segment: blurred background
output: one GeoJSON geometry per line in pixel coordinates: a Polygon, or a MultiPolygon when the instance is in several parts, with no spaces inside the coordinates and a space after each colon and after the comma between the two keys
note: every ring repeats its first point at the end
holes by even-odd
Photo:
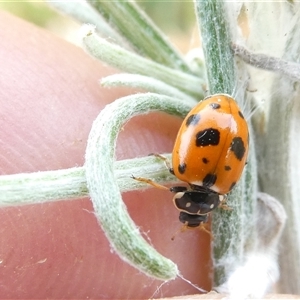
{"type": "MultiPolygon", "coordinates": [[[[173,43],[184,53],[195,47],[198,43],[198,34],[195,17],[193,1],[189,0],[172,1],[162,0],[154,0],[148,1],[140,0],[136,2],[151,18],[162,31],[166,33],[173,43]]],[[[19,17],[46,29],[51,31],[57,35],[73,43],[78,44],[78,31],[81,25],[69,17],[61,14],[46,3],[42,1],[33,2],[24,0],[16,2],[12,0],[9,0],[5,2],[0,2],[0,9],[7,11],[19,17]]]]}

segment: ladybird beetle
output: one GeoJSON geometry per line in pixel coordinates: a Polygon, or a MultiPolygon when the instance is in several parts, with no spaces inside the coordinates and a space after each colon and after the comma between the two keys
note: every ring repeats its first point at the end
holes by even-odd
{"type": "MultiPolygon", "coordinates": [[[[223,203],[226,198],[226,194],[232,190],[240,178],[247,159],[249,144],[249,133],[247,123],[242,113],[234,99],[230,96],[226,94],[217,94],[207,97],[196,105],[189,113],[184,120],[179,130],[172,153],[172,168],[165,157],[156,154],[156,156],[164,159],[169,170],[173,174],[180,180],[189,184],[189,188],[181,186],[170,187],[170,191],[175,193],[173,200],[175,206],[180,211],[179,220],[184,223],[186,228],[191,228],[198,227],[207,222],[208,214],[214,209],[223,203]]],[[[168,189],[148,179],[134,177],[134,179],[148,183],[160,188],[168,189]]]]}

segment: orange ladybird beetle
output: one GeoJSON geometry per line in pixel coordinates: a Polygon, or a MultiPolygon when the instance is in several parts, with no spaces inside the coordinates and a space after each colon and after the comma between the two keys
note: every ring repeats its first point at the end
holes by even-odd
{"type": "MultiPolygon", "coordinates": [[[[179,130],[172,153],[172,168],[169,163],[163,156],[155,155],[165,160],[170,172],[179,179],[189,184],[189,188],[181,186],[175,186],[170,188],[171,192],[175,193],[173,200],[176,207],[180,212],[179,219],[188,228],[198,227],[207,222],[208,214],[222,203],[225,198],[227,193],[231,191],[240,178],[247,159],[249,144],[249,133],[247,123],[235,100],[230,96],[226,94],[217,94],[207,97],[196,105],[189,113],[184,120],[179,130]]],[[[147,179],[132,177],[140,181],[146,182],[160,188],[166,188],[147,179]]]]}

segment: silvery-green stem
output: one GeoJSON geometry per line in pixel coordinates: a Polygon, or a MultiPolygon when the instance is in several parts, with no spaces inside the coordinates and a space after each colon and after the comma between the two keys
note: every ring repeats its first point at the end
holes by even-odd
{"type": "Polygon", "coordinates": [[[178,89],[159,80],[146,76],[135,74],[125,74],[116,74],[106,77],[101,80],[101,85],[105,87],[110,87],[123,86],[142,89],[150,92],[157,93],[180,99],[181,99],[187,103],[191,104],[192,106],[196,105],[197,101],[192,97],[183,92],[178,89]]]}
{"type": "Polygon", "coordinates": [[[48,4],[58,10],[62,13],[66,14],[82,24],[82,23],[87,24],[92,24],[97,27],[97,31],[101,36],[109,38],[112,41],[121,45],[126,48],[128,44],[124,38],[118,34],[94,8],[90,6],[87,2],[83,0],[77,1],[59,1],[45,0],[48,4]]]}
{"type": "Polygon", "coordinates": [[[112,27],[117,29],[136,50],[136,52],[158,63],[172,68],[176,70],[180,70],[189,73],[193,73],[181,55],[170,43],[162,32],[155,25],[151,20],[139,7],[139,6],[132,1],[102,1],[94,0],[88,2],[97,9],[112,27]]]}
{"type": "MultiPolygon", "coordinates": [[[[228,196],[228,205],[233,209],[230,211],[223,211],[220,209],[213,213],[212,222],[212,232],[214,237],[213,248],[214,286],[218,286],[226,282],[231,274],[245,259],[245,245],[250,236],[254,226],[253,207],[253,202],[256,192],[256,172],[254,154],[254,148],[251,144],[250,158],[243,177],[237,186],[228,196]]],[[[234,95],[237,82],[237,73],[231,48],[231,34],[224,2],[223,1],[213,0],[204,1],[200,0],[195,0],[196,11],[199,23],[205,57],[210,94],[221,93],[232,94],[243,108],[244,99],[244,93],[234,95]]]]}
{"type": "Polygon", "coordinates": [[[117,136],[123,125],[133,116],[140,114],[148,113],[152,111],[163,111],[174,115],[183,116],[189,111],[191,107],[186,105],[181,101],[168,97],[150,93],[121,98],[106,106],[96,119],[93,124],[88,140],[86,151],[86,160],[85,165],[88,190],[93,203],[94,213],[103,229],[113,248],[119,255],[123,259],[141,271],[153,277],[164,280],[174,279],[178,274],[177,266],[173,262],[159,254],[153,247],[149,245],[141,235],[139,230],[130,217],[121,196],[121,192],[117,183],[115,170],[115,149],[117,136]]]}
{"type": "Polygon", "coordinates": [[[86,25],[82,29],[83,40],[82,41],[85,48],[90,54],[96,58],[109,64],[110,65],[127,72],[132,73],[149,76],[162,81],[200,99],[203,97],[205,86],[204,80],[193,75],[185,73],[181,71],[172,69],[140,56],[116,45],[110,43],[96,34],[93,26],[86,25]]]}
{"type": "MultiPolygon", "coordinates": [[[[0,176],[0,207],[9,206],[15,206],[42,203],[53,201],[66,200],[70,200],[82,197],[88,196],[88,191],[86,183],[85,167],[75,167],[69,169],[29,173],[23,173],[8,175],[4,175],[0,176]]],[[[166,168],[164,163],[152,156],[130,159],[115,162],[115,171],[117,184],[122,192],[149,187],[145,186],[130,178],[131,174],[141,177],[146,173],[160,183],[171,182],[175,179],[166,168]]],[[[167,153],[165,157],[170,157],[167,153]]]]}

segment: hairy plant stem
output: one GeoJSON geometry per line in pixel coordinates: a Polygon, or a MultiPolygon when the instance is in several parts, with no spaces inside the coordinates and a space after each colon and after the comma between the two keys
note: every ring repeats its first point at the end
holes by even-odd
{"type": "MultiPolygon", "coordinates": [[[[249,166],[244,173],[244,175],[237,186],[228,196],[228,204],[233,210],[227,211],[218,210],[213,213],[212,224],[212,232],[214,237],[213,248],[214,282],[214,286],[219,286],[225,282],[228,278],[230,273],[239,265],[243,262],[245,253],[245,246],[251,227],[253,227],[253,222],[247,222],[247,219],[253,220],[253,198],[250,194],[254,183],[253,176],[248,173],[255,170],[249,166]],[[247,177],[250,181],[245,183],[247,177]]],[[[200,29],[205,57],[210,94],[221,93],[233,94],[236,83],[238,83],[233,55],[231,49],[231,35],[227,21],[225,5],[222,1],[213,0],[207,1],[196,0],[195,3],[200,29]]],[[[243,95],[239,95],[236,99],[238,103],[242,106],[244,99],[243,95]]]]}
{"type": "Polygon", "coordinates": [[[89,137],[86,152],[86,163],[85,161],[87,184],[94,208],[95,214],[108,239],[113,248],[119,255],[123,259],[141,271],[153,277],[164,280],[174,279],[178,274],[177,266],[173,262],[159,254],[153,247],[149,245],[141,235],[139,230],[130,217],[123,201],[119,187],[116,180],[114,155],[117,136],[123,125],[133,116],[140,114],[148,113],[152,111],[163,111],[174,115],[183,116],[189,111],[191,107],[186,105],[181,101],[169,97],[156,94],[148,93],[121,98],[110,104],[101,112],[94,122],[89,137]]]}

